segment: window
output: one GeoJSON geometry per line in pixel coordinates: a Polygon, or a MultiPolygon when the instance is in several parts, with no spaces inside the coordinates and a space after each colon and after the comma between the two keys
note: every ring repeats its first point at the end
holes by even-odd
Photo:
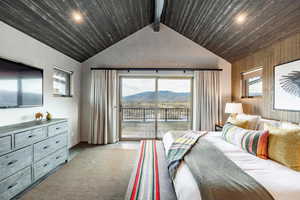
{"type": "Polygon", "coordinates": [[[53,93],[55,96],[70,97],[71,97],[71,78],[72,72],[69,72],[61,70],[60,69],[54,68],[53,79],[53,93]]]}
{"type": "Polygon", "coordinates": [[[263,88],[262,73],[263,69],[261,68],[247,72],[245,72],[241,74],[242,90],[242,98],[245,98],[258,97],[263,95],[263,88]]]}

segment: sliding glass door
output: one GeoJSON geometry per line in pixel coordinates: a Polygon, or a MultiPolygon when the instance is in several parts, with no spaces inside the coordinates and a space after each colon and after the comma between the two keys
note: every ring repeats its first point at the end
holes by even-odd
{"type": "Polygon", "coordinates": [[[171,130],[187,130],[191,128],[192,124],[191,125],[192,92],[192,78],[175,78],[153,77],[128,77],[120,77],[120,130],[121,139],[149,139],[160,138],[167,132],[171,130]]]}
{"type": "Polygon", "coordinates": [[[156,137],[155,129],[156,129],[156,91],[156,78],[144,78],[134,77],[126,78],[124,77],[120,79],[121,87],[120,113],[121,119],[121,138],[124,139],[154,138],[156,137]]]}
{"type": "Polygon", "coordinates": [[[159,78],[157,83],[158,93],[158,105],[157,103],[158,108],[157,129],[157,138],[161,138],[165,133],[171,130],[187,130],[191,129],[192,123],[191,117],[192,111],[191,113],[192,103],[192,83],[191,79],[175,78],[159,78]]]}

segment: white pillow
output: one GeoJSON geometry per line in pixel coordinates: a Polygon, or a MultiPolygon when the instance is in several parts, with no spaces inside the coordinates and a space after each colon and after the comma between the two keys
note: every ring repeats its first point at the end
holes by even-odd
{"type": "Polygon", "coordinates": [[[258,125],[257,129],[260,130],[264,130],[264,124],[267,123],[272,126],[275,127],[279,128],[281,124],[280,121],[265,119],[261,118],[258,123],[258,125]]]}
{"type": "Polygon", "coordinates": [[[280,128],[285,129],[300,129],[300,126],[299,125],[288,122],[281,122],[280,127],[280,128]]]}
{"type": "Polygon", "coordinates": [[[236,119],[239,120],[247,120],[248,122],[248,129],[255,130],[257,130],[257,126],[260,119],[260,116],[256,115],[250,115],[242,114],[238,114],[236,119]]]}

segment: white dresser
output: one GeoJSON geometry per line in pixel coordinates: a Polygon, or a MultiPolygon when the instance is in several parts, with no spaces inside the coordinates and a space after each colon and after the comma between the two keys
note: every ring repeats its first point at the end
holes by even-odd
{"type": "Polygon", "coordinates": [[[54,119],[49,121],[43,121],[39,122],[35,121],[23,123],[2,127],[0,127],[0,200],[8,200],[15,196],[57,167],[67,161],[69,156],[68,147],[68,124],[66,119],[54,119]]]}

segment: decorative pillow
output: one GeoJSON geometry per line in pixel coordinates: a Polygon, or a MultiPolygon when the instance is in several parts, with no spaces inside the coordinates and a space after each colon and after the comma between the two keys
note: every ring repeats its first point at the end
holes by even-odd
{"type": "Polygon", "coordinates": [[[244,133],[243,129],[230,123],[226,123],[223,128],[222,131],[222,135],[225,140],[226,141],[237,146],[241,147],[241,143],[244,133]]]}
{"type": "Polygon", "coordinates": [[[284,129],[292,130],[293,129],[300,129],[300,126],[299,125],[288,122],[281,122],[281,124],[279,128],[284,129]]]}
{"type": "Polygon", "coordinates": [[[300,129],[283,129],[270,126],[272,125],[265,124],[265,130],[269,130],[270,134],[269,139],[268,156],[273,160],[274,160],[290,168],[295,170],[300,171],[300,129]]]}
{"type": "Polygon", "coordinates": [[[264,124],[267,123],[273,126],[274,127],[280,127],[281,124],[280,121],[265,119],[261,118],[258,123],[258,125],[257,129],[260,130],[264,130],[264,124]]]}
{"type": "Polygon", "coordinates": [[[247,120],[248,122],[248,129],[255,130],[257,130],[259,119],[260,121],[260,116],[254,115],[238,114],[236,119],[239,120],[247,120]]]}
{"type": "Polygon", "coordinates": [[[245,151],[258,157],[263,159],[267,159],[268,157],[268,142],[269,132],[267,131],[259,131],[249,130],[241,128],[229,123],[227,123],[223,128],[222,136],[226,141],[235,145],[238,146],[245,151]]]}
{"type": "Polygon", "coordinates": [[[241,128],[245,128],[246,130],[248,127],[248,121],[246,120],[239,120],[229,117],[227,121],[228,122],[232,124],[241,128]]]}

